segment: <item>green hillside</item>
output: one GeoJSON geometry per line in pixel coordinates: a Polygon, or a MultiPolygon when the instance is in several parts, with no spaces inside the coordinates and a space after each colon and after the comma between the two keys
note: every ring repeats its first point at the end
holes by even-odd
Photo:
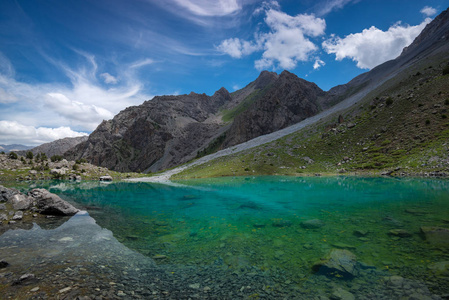
{"type": "Polygon", "coordinates": [[[428,59],[389,80],[384,84],[370,93],[352,108],[324,119],[318,123],[276,141],[232,155],[213,160],[203,165],[195,166],[177,175],[172,179],[243,175],[298,175],[355,174],[373,174],[390,173],[394,175],[436,175],[443,172],[449,173],[449,74],[447,61],[434,58],[432,62],[428,59]]]}

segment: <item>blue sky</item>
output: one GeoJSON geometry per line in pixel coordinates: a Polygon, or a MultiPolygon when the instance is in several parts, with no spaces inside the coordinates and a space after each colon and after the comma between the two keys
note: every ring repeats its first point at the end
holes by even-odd
{"type": "Polygon", "coordinates": [[[325,90],[341,84],[385,61],[394,58],[415,38],[429,21],[448,7],[449,0],[406,1],[402,0],[290,0],[268,1],[246,0],[40,0],[2,0],[0,6],[0,144],[18,143],[36,145],[63,137],[89,134],[104,119],[109,119],[129,105],[138,105],[156,95],[198,93],[212,94],[222,86],[233,92],[254,80],[263,69],[279,72],[286,69],[307,80],[312,81],[325,90]]]}

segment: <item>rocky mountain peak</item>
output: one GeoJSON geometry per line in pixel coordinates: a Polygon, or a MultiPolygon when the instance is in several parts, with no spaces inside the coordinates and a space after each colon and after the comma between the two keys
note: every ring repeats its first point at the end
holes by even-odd
{"type": "Polygon", "coordinates": [[[449,8],[448,8],[435,18],[433,21],[426,25],[422,32],[416,37],[412,44],[404,48],[402,53],[401,53],[400,57],[411,52],[420,48],[426,48],[430,46],[435,44],[444,42],[446,44],[449,39],[449,8]]]}
{"type": "Polygon", "coordinates": [[[255,80],[255,84],[254,88],[257,89],[262,89],[264,88],[275,81],[278,77],[278,74],[274,72],[270,72],[265,70],[260,73],[259,77],[255,80]]]}

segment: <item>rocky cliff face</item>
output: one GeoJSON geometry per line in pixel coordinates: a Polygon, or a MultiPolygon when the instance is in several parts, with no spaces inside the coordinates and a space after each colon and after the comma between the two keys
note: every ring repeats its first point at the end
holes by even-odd
{"type": "Polygon", "coordinates": [[[325,92],[323,91],[315,84],[299,78],[295,75],[285,70],[264,92],[262,96],[255,101],[248,109],[237,116],[227,134],[227,137],[224,143],[224,147],[228,147],[234,145],[244,142],[261,135],[273,132],[299,122],[304,119],[314,115],[321,110],[318,99],[324,96],[325,92]]]}
{"type": "Polygon", "coordinates": [[[154,171],[173,166],[193,158],[196,154],[196,150],[209,141],[219,130],[222,125],[215,116],[223,105],[232,99],[227,89],[222,88],[212,96],[192,93],[188,95],[156,97],[152,100],[144,102],[141,106],[130,107],[121,112],[111,120],[102,122],[90,136],[88,140],[69,151],[66,156],[72,159],[84,158],[97,165],[120,171],[154,171]]]}

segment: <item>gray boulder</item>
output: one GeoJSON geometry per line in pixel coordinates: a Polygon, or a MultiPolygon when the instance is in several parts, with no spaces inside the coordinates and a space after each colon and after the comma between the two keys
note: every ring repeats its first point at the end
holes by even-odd
{"type": "Polygon", "coordinates": [[[15,189],[10,189],[0,185],[0,202],[5,202],[9,200],[12,196],[19,193],[19,191],[15,189]]]}
{"type": "Polygon", "coordinates": [[[76,214],[79,210],[53,193],[51,193],[44,189],[34,189],[29,192],[29,196],[31,196],[34,200],[38,209],[41,214],[56,215],[72,215],[76,214]]]}
{"type": "Polygon", "coordinates": [[[31,208],[33,204],[33,199],[23,194],[16,194],[9,198],[9,202],[12,204],[14,209],[17,210],[27,210],[31,208]]]}
{"type": "Polygon", "coordinates": [[[357,267],[356,269],[357,260],[356,256],[348,250],[340,249],[332,249],[330,253],[324,258],[323,258],[318,262],[314,264],[312,268],[314,272],[318,272],[325,275],[333,275],[331,276],[340,275],[341,277],[350,278],[357,276],[357,267]]]}
{"type": "Polygon", "coordinates": [[[106,176],[102,176],[98,179],[101,181],[111,181],[114,179],[109,175],[104,175],[106,176]]]}

